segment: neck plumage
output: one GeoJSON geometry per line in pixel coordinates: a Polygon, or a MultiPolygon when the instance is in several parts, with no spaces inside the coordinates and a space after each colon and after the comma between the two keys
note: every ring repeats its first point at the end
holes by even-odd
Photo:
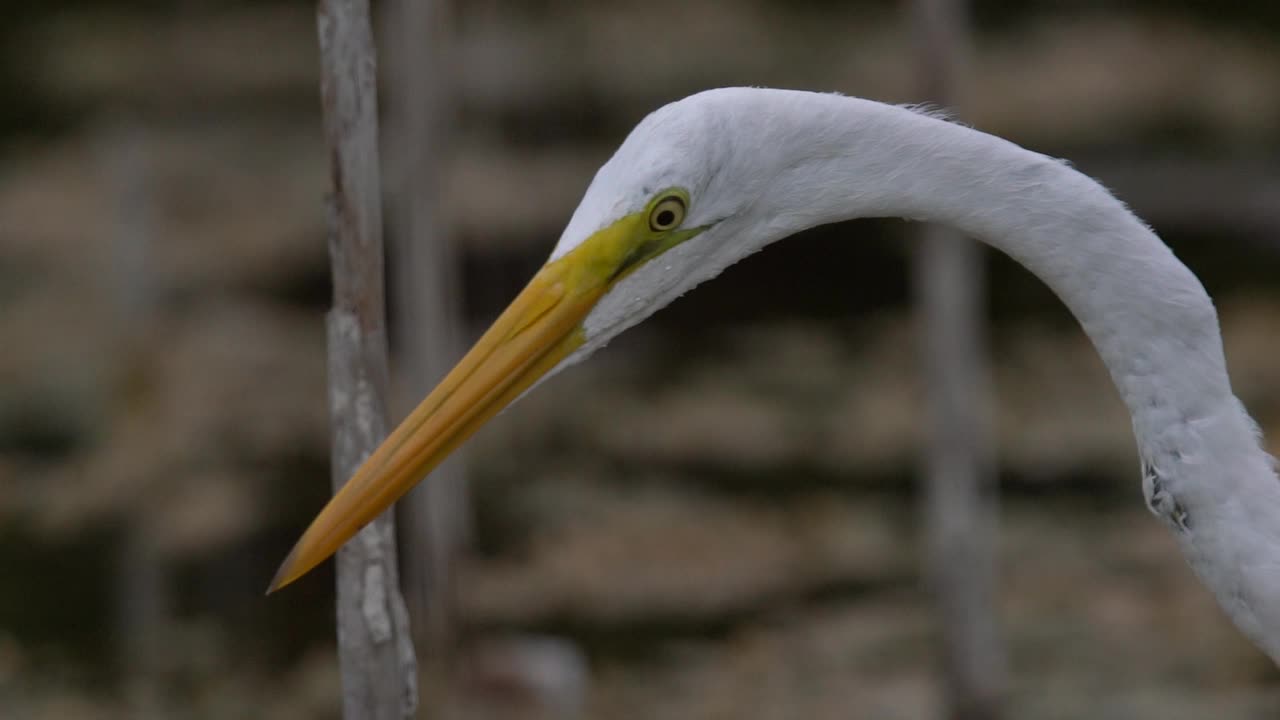
{"type": "Polygon", "coordinates": [[[1047,283],[1072,311],[1100,353],[1134,419],[1142,441],[1166,420],[1199,418],[1217,411],[1232,398],[1215,310],[1202,285],[1158,237],[1100,185],[1065,164],[990,135],[903,108],[838,96],[810,95],[823,112],[795,113],[800,125],[825,124],[825,129],[777,133],[799,147],[777,151],[777,156],[805,158],[785,171],[788,191],[770,211],[793,224],[772,236],[787,235],[803,227],[857,217],[894,216],[949,225],[1006,253],[1047,283]],[[841,132],[840,112],[842,108],[848,117],[841,132]]]}
{"type": "Polygon", "coordinates": [[[757,141],[781,146],[774,156],[801,160],[773,170],[774,186],[788,188],[785,194],[770,193],[765,183],[756,204],[765,204],[764,215],[782,219],[762,243],[814,225],[855,217],[897,216],[949,225],[1008,254],[1048,284],[1072,311],[1098,350],[1132,416],[1143,464],[1144,489],[1150,508],[1173,529],[1191,565],[1242,630],[1280,663],[1280,489],[1269,457],[1258,446],[1256,428],[1230,390],[1215,307],[1199,281],[1150,230],[1099,184],[1064,164],[989,135],[913,111],[852,98],[799,94],[784,114],[756,122],[757,141]]]}

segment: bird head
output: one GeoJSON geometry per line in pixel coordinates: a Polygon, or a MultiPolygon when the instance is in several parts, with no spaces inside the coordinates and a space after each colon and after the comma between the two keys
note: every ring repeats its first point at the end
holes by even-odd
{"type": "Polygon", "coordinates": [[[719,241],[749,197],[745,192],[723,193],[717,180],[724,175],[724,160],[732,154],[715,130],[717,113],[708,113],[696,96],[660,109],[644,120],[596,175],[547,262],[440,384],[402,421],[320,513],[286,559],[272,583],[271,592],[287,585],[330,556],[361,528],[408,491],[491,418],[550,373],[580,359],[744,254],[740,242],[729,251],[719,241]]]}

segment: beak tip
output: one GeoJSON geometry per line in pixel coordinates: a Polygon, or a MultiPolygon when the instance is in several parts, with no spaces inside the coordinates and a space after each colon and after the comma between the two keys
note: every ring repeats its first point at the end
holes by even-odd
{"type": "Polygon", "coordinates": [[[292,583],[333,554],[359,530],[398,499],[484,423],[585,342],[581,324],[605,291],[604,281],[587,270],[574,273],[588,278],[570,294],[562,268],[548,274],[540,272],[451,372],[391,434],[326,505],[282,563],[266,591],[268,596],[292,583]]]}
{"type": "Polygon", "coordinates": [[[299,576],[293,569],[297,552],[296,546],[288,555],[282,563],[272,580],[265,594],[269,596],[274,593],[293,582],[299,576]]]}

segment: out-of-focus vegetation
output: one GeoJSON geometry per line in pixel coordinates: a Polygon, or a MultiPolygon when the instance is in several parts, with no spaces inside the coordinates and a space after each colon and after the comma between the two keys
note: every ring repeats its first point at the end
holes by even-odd
{"type": "MultiPolygon", "coordinates": [[[[318,114],[313,8],[306,2],[0,2],[0,451],[0,716],[26,718],[337,717],[329,569],[267,599],[260,595],[279,560],[327,494],[322,315],[329,301],[322,204],[327,178],[318,114]]],[[[535,698],[571,696],[582,681],[585,716],[607,718],[934,717],[931,613],[919,584],[913,475],[920,419],[902,222],[863,221],[818,229],[748,260],[522,401],[473,442],[476,539],[459,583],[462,628],[457,687],[424,699],[476,717],[530,717],[535,698]],[[550,689],[529,680],[528,665],[552,667],[550,689]]],[[[1013,672],[1012,717],[1264,717],[1280,707],[1276,668],[1235,632],[1142,505],[1128,420],[1090,346],[1050,293],[1009,260],[991,255],[992,335],[1004,518],[1001,605],[1013,672]]],[[[1273,2],[1041,2],[980,2],[965,118],[976,126],[1061,157],[1107,182],[1168,240],[1218,298],[1235,386],[1274,443],[1280,436],[1280,81],[1280,6],[1273,2]]],[[[468,320],[476,334],[542,261],[596,167],[648,109],[701,88],[738,83],[834,90],[900,103],[915,99],[908,23],[893,1],[508,2],[457,3],[456,125],[445,204],[462,246],[468,320]]]]}

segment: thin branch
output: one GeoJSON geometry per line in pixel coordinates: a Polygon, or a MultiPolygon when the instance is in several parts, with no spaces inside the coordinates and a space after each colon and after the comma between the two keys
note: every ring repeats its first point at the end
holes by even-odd
{"type": "MultiPolygon", "coordinates": [[[[321,63],[321,94],[325,134],[330,154],[333,189],[329,207],[330,247],[335,303],[327,318],[333,486],[339,488],[386,435],[388,381],[376,96],[376,62],[367,0],[320,0],[318,7],[318,28],[321,63]]],[[[392,514],[384,513],[337,553],[337,625],[343,688],[343,710],[346,720],[395,720],[414,717],[417,704],[416,662],[404,603],[399,591],[392,514]]]]}

